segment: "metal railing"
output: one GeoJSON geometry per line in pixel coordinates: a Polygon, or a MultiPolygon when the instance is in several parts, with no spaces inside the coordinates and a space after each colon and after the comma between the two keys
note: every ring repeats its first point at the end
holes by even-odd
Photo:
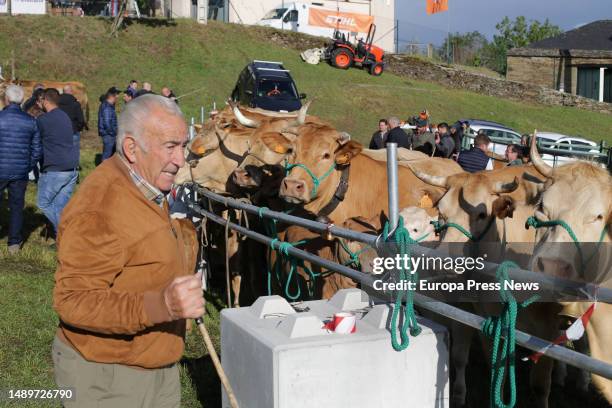
{"type": "MultiPolygon", "coordinates": [[[[216,194],[208,190],[193,186],[197,193],[192,200],[186,200],[185,204],[194,212],[220,225],[231,229],[244,236],[274,249],[274,239],[225,219],[210,211],[203,209],[198,203],[200,196],[221,204],[228,208],[240,210],[265,218],[303,227],[310,230],[364,243],[373,247],[380,253],[383,249],[384,237],[362,233],[328,224],[310,220],[275,211],[216,194]]],[[[542,339],[516,329],[516,343],[528,349],[555,359],[612,380],[612,365],[542,339]]],[[[453,306],[418,293],[414,293],[414,303],[422,308],[457,321],[481,331],[484,318],[453,306]]],[[[374,289],[377,276],[358,271],[297,248],[291,246],[286,249],[289,255],[312,263],[360,282],[363,287],[374,289]]],[[[537,281],[544,285],[553,285],[558,288],[561,286],[566,290],[577,292],[592,291],[594,287],[548,276],[521,269],[510,269],[509,274],[512,279],[523,281],[537,281]]],[[[397,185],[397,157],[392,145],[387,154],[390,219],[390,230],[393,231],[398,222],[397,185]]],[[[612,290],[605,288],[598,288],[598,302],[612,302],[612,290]]],[[[491,262],[485,262],[483,273],[494,277],[498,265],[491,262]]],[[[440,251],[416,245],[414,246],[426,256],[440,256],[440,251]]],[[[386,301],[393,301],[393,293],[385,291],[377,291],[377,296],[386,301]]]]}

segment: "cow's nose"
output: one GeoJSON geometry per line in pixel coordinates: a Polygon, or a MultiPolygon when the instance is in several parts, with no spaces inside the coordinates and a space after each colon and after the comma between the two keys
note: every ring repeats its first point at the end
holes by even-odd
{"type": "Polygon", "coordinates": [[[252,180],[250,175],[249,174],[245,169],[241,168],[236,168],[233,173],[233,180],[237,185],[242,186],[248,186],[250,185],[252,180]]]}
{"type": "Polygon", "coordinates": [[[541,272],[546,274],[550,276],[554,276],[567,279],[575,278],[575,272],[574,268],[572,264],[562,259],[556,259],[541,257],[537,257],[534,268],[536,272],[541,272]]]}
{"type": "Polygon", "coordinates": [[[284,195],[290,196],[298,198],[303,198],[306,190],[306,186],[304,181],[300,180],[289,179],[285,178],[283,181],[283,189],[284,195]]]}

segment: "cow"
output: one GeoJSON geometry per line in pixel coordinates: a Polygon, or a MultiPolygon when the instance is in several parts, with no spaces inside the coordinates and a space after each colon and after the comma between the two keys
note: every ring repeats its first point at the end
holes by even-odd
{"type": "MultiPolygon", "coordinates": [[[[570,237],[570,232],[560,225],[538,229],[538,241],[533,256],[533,270],[538,271],[567,279],[598,284],[602,287],[611,288],[612,252],[606,247],[612,240],[612,176],[605,170],[592,163],[580,161],[553,168],[544,162],[537,150],[536,144],[532,143],[530,153],[532,162],[539,172],[546,177],[535,214],[540,221],[563,221],[575,235],[570,237]],[[582,258],[576,250],[574,237],[578,240],[583,252],[582,258]]],[[[612,305],[598,302],[586,330],[591,356],[607,363],[612,363],[612,351],[609,346],[609,342],[612,337],[612,305]]],[[[560,315],[575,318],[580,317],[592,303],[588,302],[564,303],[560,315]]],[[[612,381],[593,374],[592,382],[608,402],[612,404],[612,381]]]]}
{"type": "MultiPolygon", "coordinates": [[[[386,163],[375,160],[361,153],[363,149],[362,145],[348,139],[346,135],[325,124],[309,124],[300,127],[296,138],[292,141],[281,134],[275,134],[263,143],[276,143],[289,145],[293,152],[287,168],[288,173],[281,183],[279,194],[285,201],[303,208],[311,214],[328,217],[331,221],[340,224],[349,218],[358,216],[371,217],[383,211],[388,204],[386,181],[386,163]]],[[[435,202],[442,194],[443,189],[430,186],[416,178],[409,168],[400,166],[398,171],[399,177],[399,203],[400,207],[417,206],[425,195],[431,197],[435,202]]],[[[418,163],[419,167],[443,176],[461,172],[460,166],[448,159],[446,166],[434,165],[424,160],[418,163]]]]}
{"type": "MultiPolygon", "coordinates": [[[[198,133],[187,148],[188,164],[179,171],[175,183],[179,185],[189,181],[194,182],[201,186],[222,194],[240,194],[232,185],[230,176],[234,168],[242,161],[252,145],[256,143],[260,134],[270,130],[280,130],[287,127],[300,125],[304,121],[313,119],[306,116],[309,102],[300,111],[292,115],[278,115],[272,111],[269,116],[258,112],[253,113],[246,111],[244,114],[236,104],[231,104],[229,108],[222,111],[213,119],[202,125],[197,127],[198,133]]],[[[231,284],[234,295],[233,305],[238,307],[240,296],[240,284],[242,277],[241,271],[248,262],[243,257],[249,252],[249,248],[241,252],[245,246],[236,233],[229,231],[223,245],[216,246],[226,253],[229,269],[232,276],[231,284]]],[[[239,212],[235,210],[226,210],[216,209],[223,217],[234,221],[239,218],[239,212]]],[[[225,238],[223,233],[216,236],[225,238]]],[[[223,257],[214,257],[219,260],[223,257]]]]}

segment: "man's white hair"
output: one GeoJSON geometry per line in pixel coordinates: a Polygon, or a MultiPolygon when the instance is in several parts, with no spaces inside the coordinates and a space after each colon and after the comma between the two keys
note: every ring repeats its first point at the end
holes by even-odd
{"type": "Polygon", "coordinates": [[[123,150],[123,142],[128,135],[135,139],[138,144],[146,151],[148,147],[148,143],[144,138],[143,132],[145,127],[145,123],[150,120],[152,112],[156,110],[161,110],[169,114],[183,118],[183,114],[177,104],[172,100],[158,95],[146,94],[134,99],[126,105],[118,120],[118,131],[116,143],[118,153],[123,157],[125,157],[123,150]]]}
{"type": "Polygon", "coordinates": [[[8,85],[5,91],[5,96],[9,103],[13,103],[20,104],[23,102],[24,96],[24,91],[22,87],[17,85],[11,84],[12,85],[8,85]]]}

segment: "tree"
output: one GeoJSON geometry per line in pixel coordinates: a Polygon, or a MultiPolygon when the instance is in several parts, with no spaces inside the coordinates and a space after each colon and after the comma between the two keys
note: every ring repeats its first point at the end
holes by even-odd
{"type": "Polygon", "coordinates": [[[543,24],[536,20],[527,21],[524,16],[519,16],[513,22],[507,16],[499,23],[495,26],[499,34],[494,35],[493,40],[483,51],[483,59],[486,65],[502,74],[506,74],[506,65],[507,51],[512,48],[524,47],[531,43],[561,34],[562,30],[557,26],[550,23],[547,18],[543,24]]]}
{"type": "Polygon", "coordinates": [[[440,58],[446,60],[447,58],[447,50],[450,50],[450,59],[454,64],[471,65],[479,65],[481,51],[488,43],[488,42],[484,35],[476,31],[463,34],[455,33],[448,36],[440,48],[438,48],[437,53],[440,58]]]}

